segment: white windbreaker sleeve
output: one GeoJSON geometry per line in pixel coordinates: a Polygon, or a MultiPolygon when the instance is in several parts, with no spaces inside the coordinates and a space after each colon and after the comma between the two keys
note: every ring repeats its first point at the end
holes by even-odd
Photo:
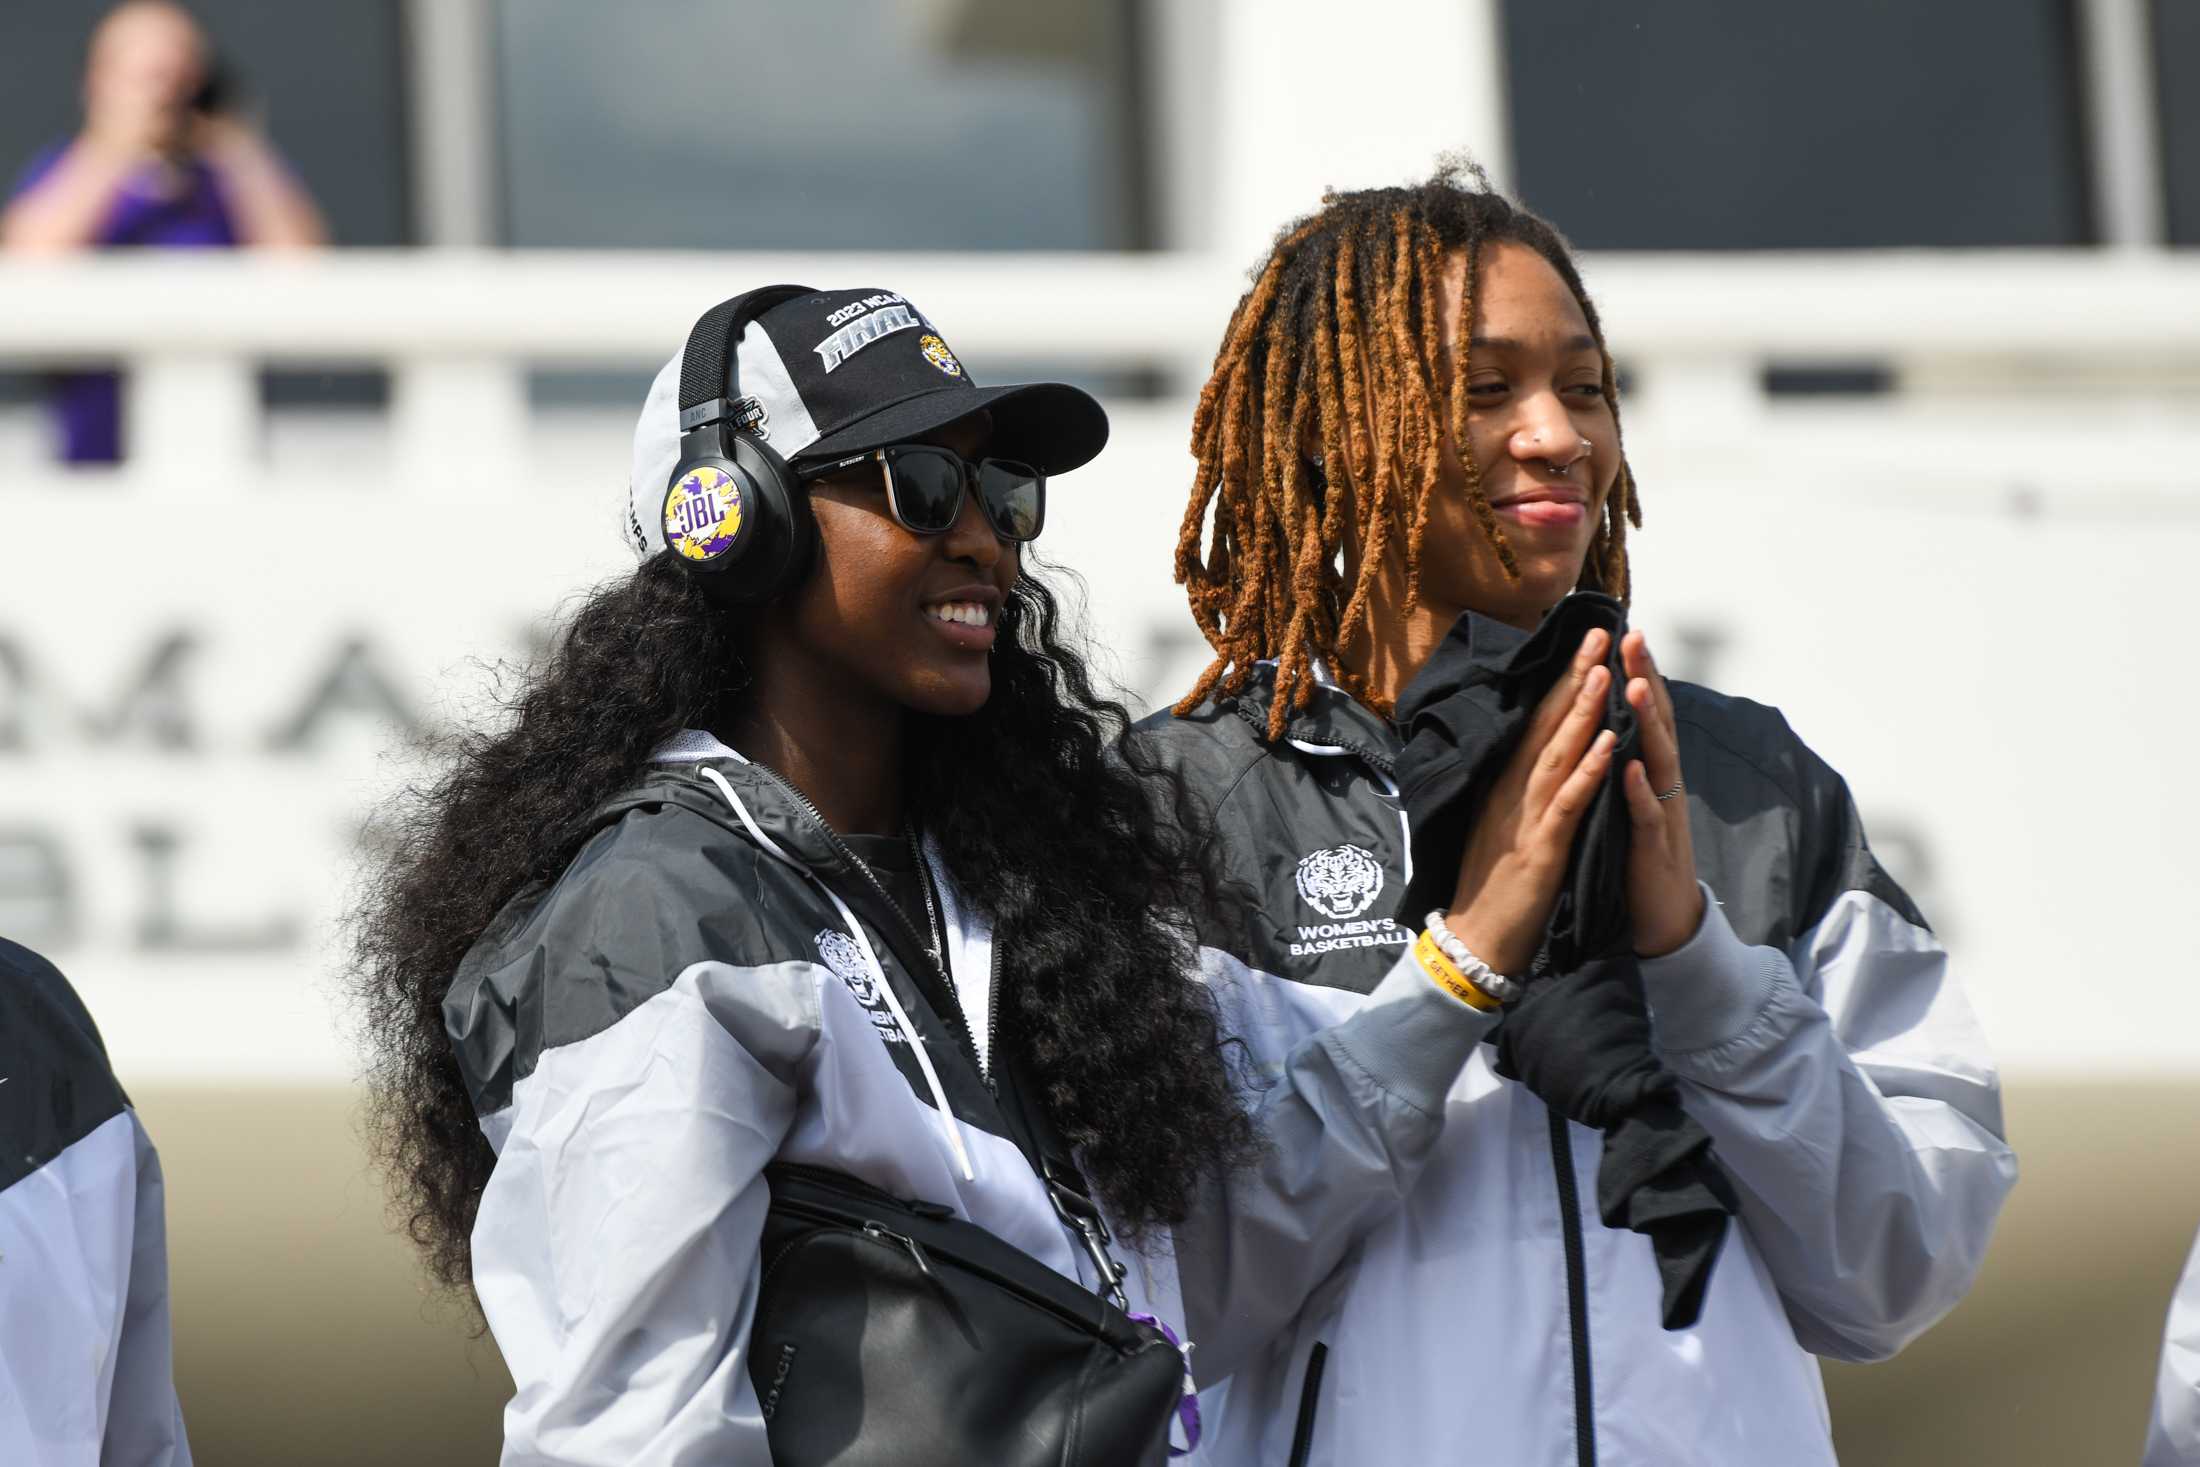
{"type": "Polygon", "coordinates": [[[2200,1238],[2196,1240],[2171,1300],[2142,1467],[2200,1467],[2200,1238]]]}
{"type": "Polygon", "coordinates": [[[123,1109],[0,1193],[0,1461],[15,1467],[188,1467],[192,1461],[173,1384],[162,1175],[156,1152],[133,1111],[123,1109]]]}
{"type": "Polygon", "coordinates": [[[33,951],[0,937],[0,1463],[10,1467],[188,1467],[192,1459],[174,1386],[163,1173],[156,1149],[116,1077],[91,1016],[57,967],[33,951]]]}
{"type": "Polygon", "coordinates": [[[1247,1039],[1255,1053],[1286,1055],[1254,1103],[1266,1147],[1257,1163],[1204,1191],[1201,1207],[1174,1234],[1196,1379],[1202,1387],[1221,1381],[1278,1335],[1363,1233],[1398,1205],[1432,1154],[1442,1128],[1445,1095],[1497,1017],[1470,1008],[1433,984],[1407,949],[1365,1002],[1350,994],[1337,995],[1348,1016],[1303,1036],[1287,1032],[1300,1009],[1272,1001],[1281,982],[1212,949],[1202,949],[1203,970],[1222,1007],[1224,1032],[1247,1039]]]}
{"type": "Polygon", "coordinates": [[[101,1458],[102,1467],[190,1467],[191,1458],[173,1377],[173,1348],[163,1170],[154,1144],[133,1110],[129,1115],[132,1148],[135,1156],[129,1280],[116,1347],[106,1435],[101,1458]]]}
{"type": "Polygon", "coordinates": [[[587,1038],[544,1050],[534,1069],[513,1085],[511,1103],[482,1122],[499,1153],[472,1235],[475,1289],[518,1388],[505,1416],[504,1467],[621,1467],[638,1462],[718,1467],[769,1467],[761,1409],[748,1379],[747,1338],[759,1283],[758,1244],[770,1197],[761,1171],[779,1149],[796,1115],[796,1072],[818,1029],[813,984],[803,964],[744,970],[704,961],[612,1024],[587,1038]]]}
{"type": "Polygon", "coordinates": [[[1933,935],[1862,883],[1842,892],[1788,951],[1742,944],[1707,886],[1705,919],[1695,937],[1677,952],[1641,965],[1659,1056],[1682,1081],[1684,1107],[1704,1126],[1741,1196],[1741,1218],[1775,1281],[1801,1345],[1819,1355],[1864,1362],[1891,1356],[1954,1307],[1976,1274],[2017,1166],[2003,1135],[1998,1079],[1981,1033],[1933,935]]]}

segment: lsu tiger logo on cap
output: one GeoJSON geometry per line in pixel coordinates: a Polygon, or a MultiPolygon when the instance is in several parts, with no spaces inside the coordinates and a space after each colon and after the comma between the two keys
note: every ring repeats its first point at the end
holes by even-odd
{"type": "Polygon", "coordinates": [[[720,469],[706,465],[697,467],[674,483],[668,491],[663,510],[663,524],[666,546],[687,560],[701,562],[716,559],[732,548],[742,523],[743,503],[740,489],[734,480],[720,469]]]}
{"type": "Polygon", "coordinates": [[[958,360],[941,337],[935,334],[927,334],[921,338],[919,345],[924,357],[945,375],[958,378],[963,375],[963,370],[958,360]]]}

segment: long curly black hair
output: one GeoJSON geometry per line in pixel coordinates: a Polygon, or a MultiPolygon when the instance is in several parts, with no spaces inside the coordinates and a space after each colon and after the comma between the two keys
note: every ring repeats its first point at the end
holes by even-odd
{"type": "MultiPolygon", "coordinates": [[[[909,717],[907,787],[950,867],[994,925],[1004,976],[1000,1043],[1021,1045],[1050,1116],[1113,1214],[1132,1237],[1183,1218],[1202,1180],[1240,1165],[1259,1149],[1212,997],[1188,970],[1196,918],[1234,908],[1243,898],[1218,884],[1204,846],[1210,829],[1176,780],[1123,738],[1128,712],[1101,693],[1063,626],[1058,602],[1028,563],[1001,611],[990,700],[969,718],[909,717]]],[[[368,1144],[389,1178],[395,1212],[441,1284],[471,1289],[470,1231],[493,1161],[444,1031],[441,1002],[462,958],[503,906],[532,883],[554,880],[583,842],[582,816],[641,778],[652,751],[679,729],[720,727],[743,694],[742,627],[662,554],[588,596],[507,698],[497,724],[445,736],[432,778],[402,794],[384,814],[384,841],[352,919],[354,991],[369,1053],[368,1144]]]]}

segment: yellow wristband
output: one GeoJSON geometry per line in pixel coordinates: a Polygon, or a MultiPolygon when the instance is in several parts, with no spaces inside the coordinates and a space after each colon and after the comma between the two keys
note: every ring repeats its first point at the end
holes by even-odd
{"type": "Polygon", "coordinates": [[[1414,955],[1424,972],[1441,987],[1467,1005],[1483,1012],[1496,1012],[1500,1006],[1496,1000],[1467,977],[1438,946],[1431,933],[1424,929],[1414,947],[1414,955]]]}

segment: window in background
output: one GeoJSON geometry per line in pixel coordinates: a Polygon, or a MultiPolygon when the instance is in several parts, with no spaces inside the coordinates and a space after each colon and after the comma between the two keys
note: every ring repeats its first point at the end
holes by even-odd
{"type": "Polygon", "coordinates": [[[500,130],[505,179],[505,241],[520,246],[861,249],[865,250],[1135,248],[1147,244],[1132,18],[1137,8],[1095,0],[833,0],[655,0],[642,24],[633,10],[592,0],[496,0],[500,130]]]}
{"type": "Polygon", "coordinates": [[[1746,249],[1921,246],[2059,246],[2093,241],[2071,0],[1856,0],[1835,6],[1725,4],[1715,0],[1672,0],[1627,8],[1630,25],[1599,0],[1504,0],[1513,177],[1523,198],[1588,249],[1746,249]]]}
{"type": "Polygon", "coordinates": [[[2200,246],[2200,5],[2187,0],[2155,0],[2153,11],[2155,89],[2160,119],[2162,164],[2166,188],[2165,212],[2168,238],[2173,245],[2200,246]]]}

